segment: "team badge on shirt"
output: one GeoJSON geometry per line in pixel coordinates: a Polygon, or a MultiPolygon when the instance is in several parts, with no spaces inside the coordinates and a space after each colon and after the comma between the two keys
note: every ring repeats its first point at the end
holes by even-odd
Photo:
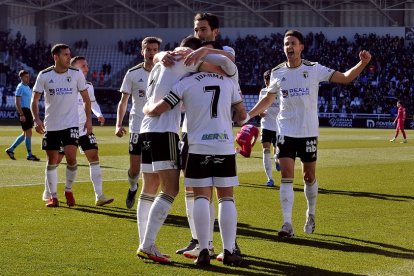
{"type": "Polygon", "coordinates": [[[67,79],[67,80],[70,84],[71,81],[71,78],[72,77],[68,76],[67,79]]]}
{"type": "Polygon", "coordinates": [[[304,71],[303,74],[303,76],[305,79],[309,77],[309,73],[306,71],[304,71]]]}
{"type": "Polygon", "coordinates": [[[282,90],[282,96],[283,98],[287,98],[289,94],[288,91],[289,90],[282,90]]]}

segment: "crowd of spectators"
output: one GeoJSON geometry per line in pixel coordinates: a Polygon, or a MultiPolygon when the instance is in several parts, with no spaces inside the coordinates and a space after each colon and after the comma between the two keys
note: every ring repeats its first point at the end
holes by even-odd
{"type": "MultiPolygon", "coordinates": [[[[342,36],[333,41],[328,40],[323,33],[308,33],[305,38],[305,50],[303,54],[303,58],[343,72],[352,67],[359,59],[358,54],[361,49],[366,49],[370,51],[373,57],[370,65],[364,71],[356,81],[349,85],[321,84],[319,96],[319,112],[394,114],[396,110],[395,105],[397,99],[401,100],[405,105],[408,112],[412,117],[414,113],[414,58],[410,50],[414,46],[412,42],[408,43],[402,38],[388,35],[382,36],[374,34],[357,34],[350,40],[342,36]]],[[[220,39],[221,44],[233,47],[236,53],[236,63],[239,69],[240,82],[244,89],[243,93],[257,93],[263,85],[263,72],[276,66],[286,60],[283,51],[283,34],[275,33],[261,38],[251,34],[233,41],[228,38],[220,39]]],[[[18,68],[16,61],[20,61],[29,66],[36,72],[49,66],[53,63],[50,53],[51,46],[38,41],[34,44],[28,44],[25,37],[18,33],[13,37],[8,33],[1,33],[0,40],[0,73],[6,74],[6,90],[18,84],[17,71],[22,68],[18,68]]],[[[118,41],[118,50],[126,55],[136,55],[138,63],[142,58],[139,53],[142,38],[135,38],[130,40],[118,41]]],[[[109,75],[111,71],[107,64],[103,64],[101,71],[92,73],[92,79],[100,80],[101,75],[109,75]]],[[[75,42],[75,49],[89,47],[86,39],[75,42]]],[[[163,50],[172,50],[178,43],[167,43],[163,50]]]]}
{"type": "Polygon", "coordinates": [[[77,50],[83,49],[87,49],[88,48],[88,44],[89,44],[87,39],[83,39],[85,40],[79,40],[74,43],[74,48],[77,50]]]}
{"type": "MultiPolygon", "coordinates": [[[[342,36],[335,41],[330,41],[321,33],[308,33],[305,38],[305,50],[302,58],[312,61],[316,61],[323,65],[339,71],[345,72],[358,62],[360,50],[365,49],[370,51],[373,57],[370,65],[364,71],[356,81],[348,85],[338,85],[326,83],[321,85],[319,96],[319,112],[349,113],[395,114],[395,107],[397,99],[401,100],[405,105],[408,112],[412,117],[414,113],[414,56],[411,50],[414,46],[412,42],[408,43],[402,38],[388,35],[382,36],[374,34],[355,34],[352,41],[342,36]]],[[[283,34],[273,34],[269,37],[259,38],[253,35],[249,35],[244,38],[238,38],[233,42],[228,39],[222,41],[223,45],[228,45],[234,48],[236,53],[236,63],[239,69],[240,82],[242,85],[263,86],[263,72],[276,66],[286,60],[283,50],[283,34]]]]}

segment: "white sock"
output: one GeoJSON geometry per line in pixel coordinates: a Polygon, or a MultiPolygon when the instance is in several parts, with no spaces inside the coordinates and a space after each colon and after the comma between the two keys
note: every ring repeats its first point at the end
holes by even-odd
{"type": "Polygon", "coordinates": [[[50,193],[47,177],[47,172],[46,170],[45,179],[45,186],[44,195],[46,193],[50,195],[50,193]]]}
{"type": "Polygon", "coordinates": [[[304,192],[307,202],[307,206],[308,206],[306,215],[307,214],[308,216],[310,214],[315,215],[316,208],[316,204],[318,191],[318,184],[316,180],[316,178],[313,183],[305,182],[304,188],[304,192]]]}
{"type": "Polygon", "coordinates": [[[270,149],[264,149],[263,152],[263,163],[264,169],[268,179],[269,180],[273,179],[272,174],[272,162],[270,154],[270,149]]]}
{"type": "Polygon", "coordinates": [[[167,217],[172,204],[175,198],[171,196],[162,192],[161,191],[156,198],[150,209],[148,221],[143,242],[142,243],[143,248],[147,248],[152,245],[155,244],[155,240],[160,229],[162,225],[167,217]]]}
{"type": "Polygon", "coordinates": [[[66,179],[65,190],[71,190],[76,177],[77,171],[77,164],[76,164],[72,166],[68,165],[66,167],[66,179]]]}
{"type": "Polygon", "coordinates": [[[293,183],[293,179],[291,178],[285,178],[281,180],[280,193],[280,201],[282,208],[284,223],[288,223],[292,224],[292,211],[294,200],[293,183]]]}
{"type": "Polygon", "coordinates": [[[235,238],[236,240],[237,222],[237,211],[234,203],[233,198],[220,198],[218,206],[219,206],[219,213],[218,217],[223,247],[225,249],[232,253],[234,248],[235,238]]]}
{"type": "Polygon", "coordinates": [[[47,165],[46,168],[46,172],[45,172],[47,180],[46,179],[48,186],[48,190],[50,193],[52,197],[57,198],[57,181],[58,177],[57,172],[57,165],[47,165]]]}
{"type": "Polygon", "coordinates": [[[132,191],[136,191],[138,188],[138,184],[139,174],[135,176],[134,177],[130,176],[129,169],[128,172],[128,180],[130,184],[130,190],[132,191]]]}
{"type": "Polygon", "coordinates": [[[215,215],[215,207],[214,202],[215,201],[211,200],[209,205],[210,215],[210,233],[209,244],[209,248],[212,248],[213,246],[214,227],[215,221],[216,216],[215,215]]]}
{"type": "Polygon", "coordinates": [[[99,161],[98,162],[94,162],[90,163],[90,177],[93,184],[96,199],[97,201],[99,197],[103,195],[102,188],[102,175],[100,166],[99,161]]]}
{"type": "Polygon", "coordinates": [[[142,244],[147,226],[149,213],[152,205],[155,199],[156,195],[151,194],[141,193],[139,196],[137,207],[137,220],[138,230],[139,240],[139,244],[142,244]]]}
{"type": "Polygon", "coordinates": [[[205,197],[200,196],[200,197],[195,198],[194,203],[194,211],[193,209],[195,227],[199,245],[200,249],[208,248],[209,244],[210,236],[210,214],[209,207],[210,203],[209,200],[205,197]]]}
{"type": "Polygon", "coordinates": [[[193,214],[194,202],[194,193],[192,192],[187,192],[186,190],[185,195],[185,202],[187,218],[189,225],[191,233],[193,239],[197,239],[197,236],[195,228],[194,218],[193,214]]]}

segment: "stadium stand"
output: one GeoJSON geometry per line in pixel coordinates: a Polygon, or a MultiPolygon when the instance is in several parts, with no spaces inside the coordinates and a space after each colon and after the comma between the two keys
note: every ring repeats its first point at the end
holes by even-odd
{"type": "MultiPolygon", "coordinates": [[[[316,60],[322,64],[343,72],[358,60],[358,51],[363,48],[371,51],[373,58],[370,65],[356,81],[349,85],[343,86],[331,84],[321,84],[318,103],[320,113],[336,113],[351,114],[355,113],[378,114],[395,114],[395,105],[396,99],[402,100],[405,104],[409,118],[414,114],[414,60],[411,50],[414,46],[412,42],[408,43],[401,37],[394,37],[389,35],[381,36],[374,34],[355,34],[352,41],[340,36],[334,41],[327,40],[323,33],[307,33],[306,38],[306,50],[303,57],[311,61],[316,60]]],[[[234,48],[236,52],[236,63],[239,69],[240,80],[248,111],[257,102],[259,89],[263,86],[262,75],[265,70],[272,68],[285,60],[282,46],[283,36],[280,32],[261,38],[254,35],[247,35],[244,39],[240,37],[233,41],[227,38],[221,41],[223,45],[228,45],[234,48]]],[[[31,44],[26,43],[24,36],[2,33],[0,40],[0,64],[1,68],[0,81],[2,96],[2,108],[9,108],[10,104],[8,96],[13,96],[13,91],[18,82],[17,73],[22,67],[31,69],[33,80],[39,70],[45,68],[51,64],[50,45],[38,42],[31,44]]],[[[139,50],[135,45],[140,45],[140,39],[134,38],[130,40],[114,42],[112,46],[93,45],[85,46],[84,41],[76,41],[73,53],[87,56],[90,66],[90,80],[96,80],[96,87],[119,88],[126,70],[140,61],[139,50]],[[111,63],[111,73],[102,75],[102,67],[111,63]]]]}

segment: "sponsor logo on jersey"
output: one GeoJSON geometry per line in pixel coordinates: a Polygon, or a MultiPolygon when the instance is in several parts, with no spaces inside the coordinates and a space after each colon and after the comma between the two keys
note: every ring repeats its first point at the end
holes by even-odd
{"type": "Polygon", "coordinates": [[[306,87],[304,88],[293,88],[289,89],[289,94],[291,97],[300,96],[298,97],[302,96],[305,96],[310,94],[310,89],[306,87]]]}
{"type": "Polygon", "coordinates": [[[49,82],[50,84],[55,82],[53,80],[52,78],[49,82]]]}
{"type": "Polygon", "coordinates": [[[57,95],[65,95],[72,94],[72,90],[74,89],[71,88],[57,88],[53,89],[49,89],[49,94],[50,96],[57,95]]]}
{"type": "Polygon", "coordinates": [[[281,80],[282,82],[286,81],[286,78],[284,77],[283,76],[281,80]]]}
{"type": "Polygon", "coordinates": [[[144,82],[142,78],[141,78],[137,81],[140,82],[144,82]]]}
{"type": "Polygon", "coordinates": [[[303,74],[303,76],[305,79],[309,77],[309,73],[306,71],[304,71],[303,74]]]}
{"type": "Polygon", "coordinates": [[[219,133],[203,134],[202,136],[202,140],[229,140],[228,134],[224,132],[225,133],[219,133]]]}

